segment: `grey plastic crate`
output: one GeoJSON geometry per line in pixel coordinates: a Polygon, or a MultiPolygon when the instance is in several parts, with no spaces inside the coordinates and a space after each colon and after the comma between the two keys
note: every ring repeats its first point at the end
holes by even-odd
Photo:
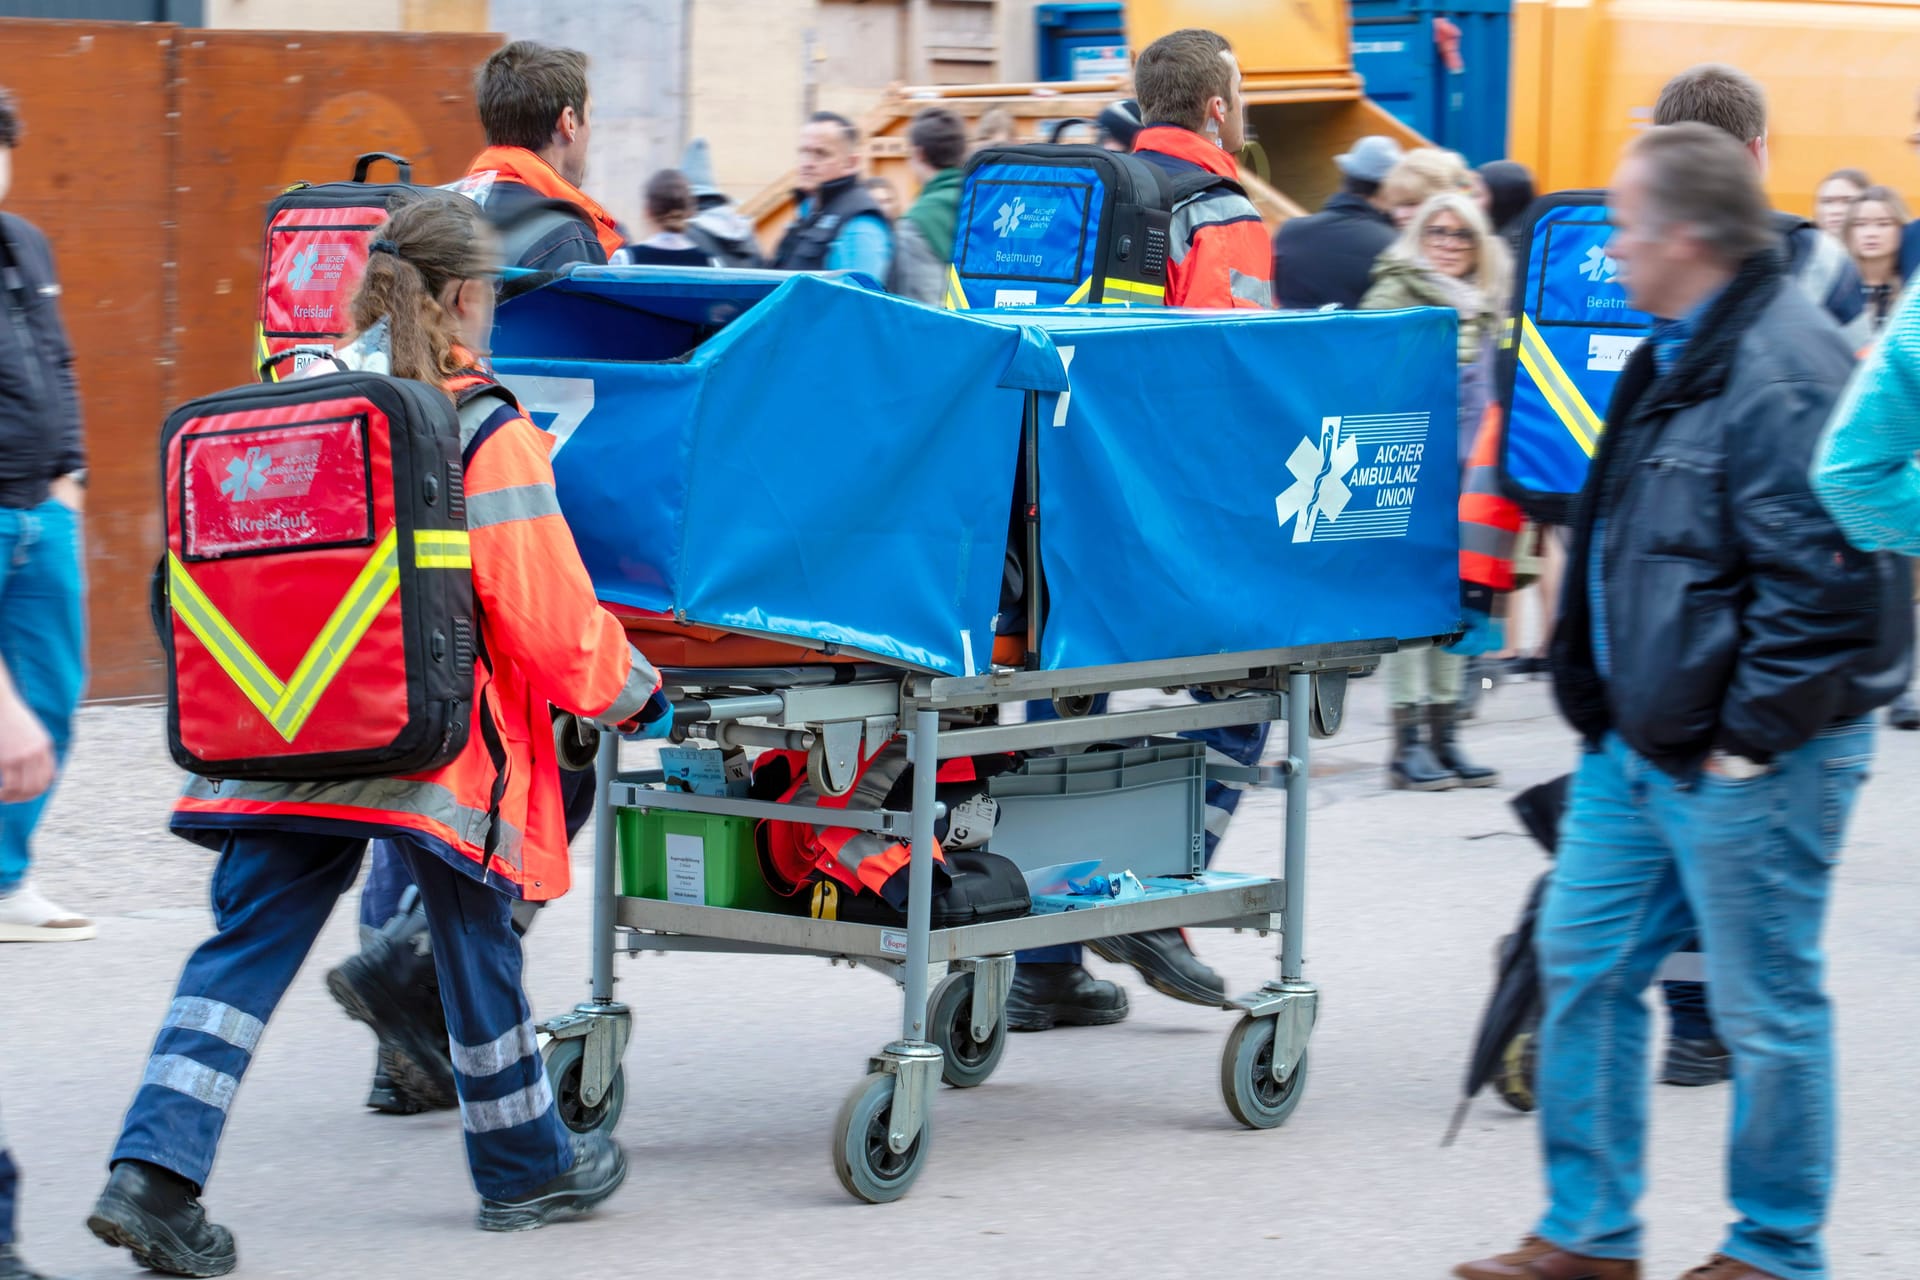
{"type": "Polygon", "coordinates": [[[1181,739],[1154,739],[1139,747],[1029,758],[1018,771],[990,779],[990,793],[1001,807],[988,848],[1027,871],[1062,863],[1099,859],[1104,874],[1130,870],[1140,877],[1195,874],[1204,868],[1206,759],[1204,745],[1181,739]]]}

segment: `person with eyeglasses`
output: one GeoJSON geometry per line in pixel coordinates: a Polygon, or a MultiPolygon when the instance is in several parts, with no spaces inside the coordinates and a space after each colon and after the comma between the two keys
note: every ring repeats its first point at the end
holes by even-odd
{"type": "Polygon", "coordinates": [[[1813,222],[1819,230],[1845,243],[1844,224],[1853,202],[1873,184],[1866,173],[1856,168],[1842,168],[1826,176],[1818,185],[1815,192],[1813,222]]]}
{"type": "MultiPolygon", "coordinates": [[[[1359,304],[1362,310],[1443,307],[1459,316],[1457,357],[1459,369],[1457,466],[1466,468],[1480,421],[1491,398],[1493,365],[1511,273],[1511,258],[1477,201],[1462,191],[1449,189],[1429,197],[1405,224],[1400,237],[1376,262],[1371,286],[1359,304]]],[[[1384,661],[1395,732],[1388,780],[1390,788],[1428,791],[1496,785],[1500,774],[1467,758],[1456,741],[1466,657],[1436,648],[1390,655],[1384,661]]]]}

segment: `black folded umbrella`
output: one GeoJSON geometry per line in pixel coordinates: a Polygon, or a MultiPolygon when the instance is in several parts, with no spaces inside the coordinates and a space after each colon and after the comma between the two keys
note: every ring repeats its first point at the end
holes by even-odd
{"type": "MultiPolygon", "coordinates": [[[[1463,1095],[1443,1144],[1450,1145],[1462,1125],[1473,1097],[1496,1075],[1516,1037],[1538,1025],[1541,1001],[1538,965],[1533,940],[1548,877],[1543,875],[1532,885],[1515,928],[1501,942],[1494,987],[1480,1022],[1466,1074],[1463,1095]]],[[[1556,850],[1560,816],[1565,808],[1570,776],[1563,776],[1516,795],[1511,805],[1531,835],[1551,856],[1556,850]]]]}

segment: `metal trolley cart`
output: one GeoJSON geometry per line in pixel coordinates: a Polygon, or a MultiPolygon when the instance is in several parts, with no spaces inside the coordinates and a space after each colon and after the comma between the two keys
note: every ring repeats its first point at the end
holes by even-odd
{"type": "MultiPolygon", "coordinates": [[[[668,790],[660,772],[618,774],[617,741],[600,741],[590,1000],[546,1024],[548,1065],[562,1116],[578,1131],[616,1124],[624,1102],[622,1059],[630,1031],[630,1011],[612,996],[616,951],[669,950],[837,957],[889,973],[905,988],[900,1037],[876,1052],[837,1114],[832,1146],[836,1175],[851,1195],[873,1203],[904,1196],[925,1164],[937,1085],[980,1085],[999,1063],[1007,1033],[1002,1012],[1012,981],[1016,950],[1160,928],[1211,927],[1281,933],[1278,977],[1224,1006],[1242,1014],[1223,1051],[1218,1082],[1230,1113],[1253,1129],[1283,1124],[1302,1096],[1319,993],[1302,970],[1309,740],[1338,728],[1349,670],[1370,667],[1400,643],[1384,640],[1048,672],[998,669],[968,679],[911,673],[879,665],[667,672],[686,735],[732,747],[787,747],[807,750],[809,782],[822,795],[843,796],[853,789],[859,760],[904,730],[914,765],[911,807],[826,809],[668,790]],[[1277,768],[1208,769],[1208,778],[1257,785],[1283,781],[1287,798],[1282,876],[1273,879],[1203,871],[1182,894],[955,928],[931,929],[937,762],[955,757],[1084,745],[1275,720],[1288,722],[1287,754],[1277,768]],[[616,888],[616,810],[643,809],[792,821],[822,815],[835,826],[911,838],[909,901],[904,929],[624,896],[616,888]],[[1091,713],[1094,694],[1175,689],[1204,691],[1209,700],[1168,707],[1091,713]],[[1019,724],[998,723],[1001,705],[1050,698],[1064,718],[1019,724]],[[929,993],[930,965],[945,964],[948,972],[929,993]]],[[[595,749],[576,740],[575,758],[595,749]]]]}

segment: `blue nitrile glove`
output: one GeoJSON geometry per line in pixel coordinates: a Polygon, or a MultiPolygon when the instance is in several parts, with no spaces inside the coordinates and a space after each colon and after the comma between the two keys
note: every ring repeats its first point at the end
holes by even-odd
{"type": "Polygon", "coordinates": [[[1446,652],[1463,656],[1477,656],[1498,650],[1504,646],[1504,622],[1484,611],[1469,608],[1462,611],[1467,630],[1460,640],[1446,648],[1446,652]]]}
{"type": "Polygon", "coordinates": [[[664,740],[670,736],[674,721],[673,705],[667,698],[664,688],[654,691],[635,718],[636,726],[623,732],[623,736],[627,741],[664,740]]]}

